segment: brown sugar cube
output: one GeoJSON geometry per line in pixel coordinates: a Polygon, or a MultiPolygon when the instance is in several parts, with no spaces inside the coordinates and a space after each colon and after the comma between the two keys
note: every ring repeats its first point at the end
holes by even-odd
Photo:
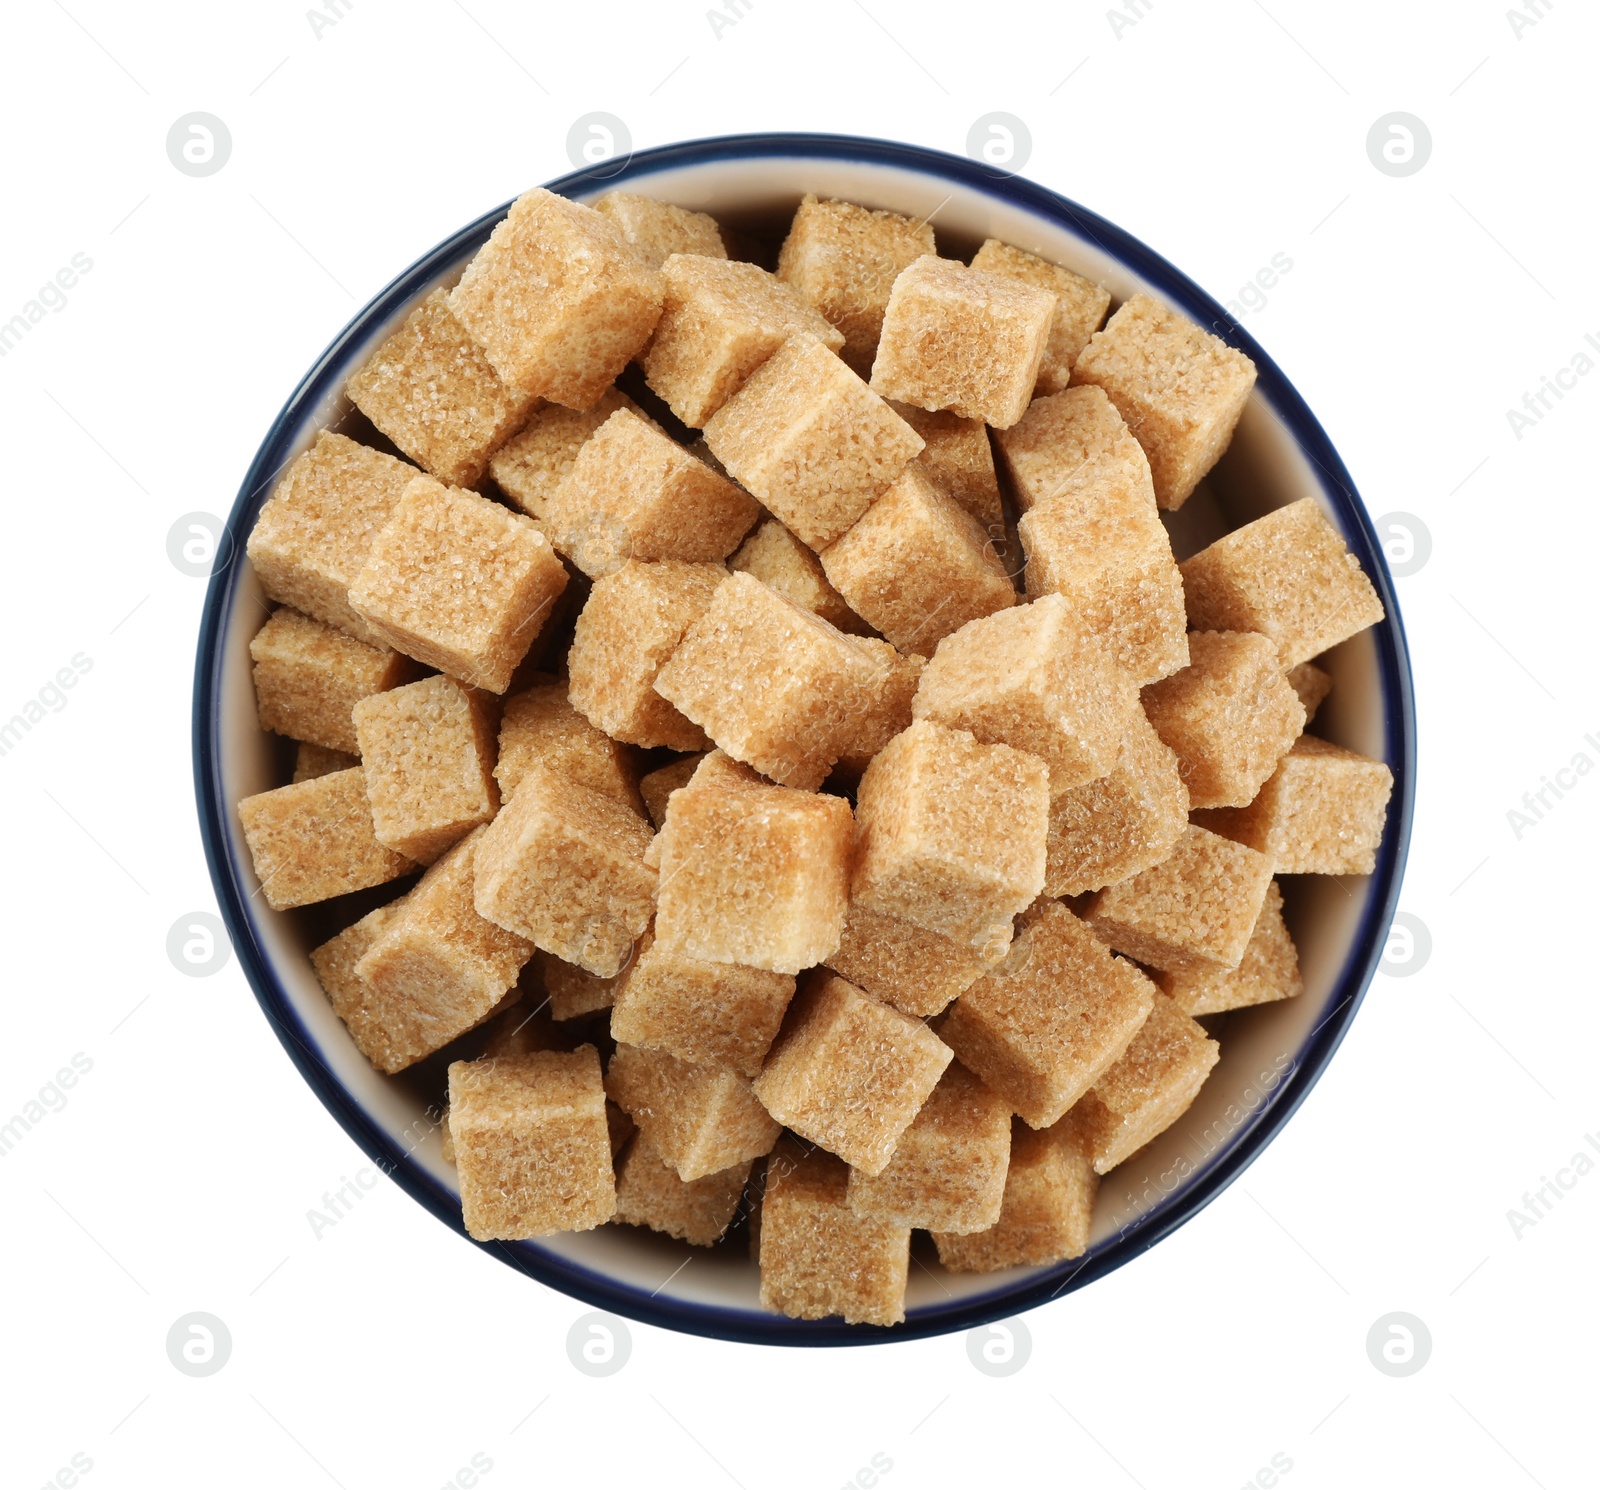
{"type": "Polygon", "coordinates": [[[927,255],[916,260],[897,277],[885,315],[870,384],[881,395],[931,410],[942,409],[1004,429],[1018,422],[1027,408],[1051,334],[1057,302],[1053,293],[1008,277],[927,255]]]}
{"type": "Polygon", "coordinates": [[[502,694],[569,580],[564,566],[533,522],[469,491],[447,487],[428,477],[418,477],[408,486],[389,523],[376,538],[350,590],[350,603],[389,645],[472,686],[502,694]]]}
{"type": "Polygon", "coordinates": [[[823,343],[813,336],[796,333],[766,360],[705,424],[705,440],[727,471],[809,546],[821,550],[844,534],[923,448],[923,439],[823,343]]]}
{"type": "Polygon", "coordinates": [[[922,256],[936,253],[933,227],[892,212],[868,209],[849,202],[819,199],[808,193],[798,208],[779,254],[777,276],[800,292],[845,338],[839,355],[863,377],[870,371],[894,283],[900,272],[922,256]]]}
{"type": "Polygon", "coordinates": [[[542,526],[549,499],[570,472],[582,446],[620,408],[640,412],[633,400],[614,388],[606,391],[589,411],[573,411],[554,403],[537,409],[518,432],[491,457],[488,470],[500,489],[515,506],[542,526]]]}
{"type": "Polygon", "coordinates": [[[501,802],[494,776],[494,706],[489,696],[467,688],[447,676],[437,675],[361,700],[354,715],[375,833],[380,842],[420,863],[430,863],[461,837],[494,816],[501,802]]]}
{"type": "Polygon", "coordinates": [[[962,993],[940,1026],[940,1036],[964,1063],[1033,1128],[1046,1128],[1057,1122],[1122,1054],[1150,1013],[1157,989],[1133,964],[1113,956],[1092,930],[1057,901],[1043,901],[1016,937],[1006,958],[962,993]]]}
{"type": "Polygon", "coordinates": [[[1043,886],[1049,795],[1047,767],[1038,757],[1003,745],[981,744],[970,734],[920,719],[897,737],[871,762],[858,791],[856,851],[850,894],[868,909],[900,917],[983,952],[1009,940],[1011,919],[1033,902],[1043,886]]]}
{"type": "Polygon", "coordinates": [[[1201,1026],[1164,995],[1158,995],[1149,1018],[1126,1051],[1084,1098],[1078,1115],[1098,1174],[1107,1173],[1173,1124],[1190,1106],[1219,1057],[1220,1047],[1201,1026]]]}
{"type": "Polygon", "coordinates": [[[1283,668],[1292,668],[1384,618],[1382,604],[1355,556],[1312,498],[1306,498],[1275,511],[1228,534],[1181,564],[1190,624],[1197,629],[1257,631],[1274,640],[1283,668]]]}
{"type": "Polygon", "coordinates": [[[562,1023],[611,1008],[615,999],[617,986],[627,969],[607,977],[600,977],[549,953],[539,952],[535,960],[539,979],[545,992],[551,1019],[562,1023]]]}
{"type": "Polygon", "coordinates": [[[1193,809],[1248,805],[1301,732],[1306,711],[1279,667],[1273,642],[1259,633],[1195,631],[1189,635],[1190,664],[1176,674],[1143,690],[1144,709],[1157,734],[1176,754],[1193,809]]]}
{"type": "Polygon", "coordinates": [[[298,783],[359,766],[359,757],[341,751],[328,749],[318,745],[300,742],[297,749],[295,766],[292,781],[298,783]]]}
{"type": "Polygon", "coordinates": [[[1286,680],[1299,698],[1305,711],[1306,726],[1309,727],[1321,704],[1325,701],[1332,689],[1333,681],[1329,674],[1311,662],[1302,662],[1291,668],[1285,674],[1286,680]]]}
{"type": "Polygon", "coordinates": [[[467,1231],[476,1240],[514,1240],[593,1228],[612,1218],[618,1202],[605,1116],[605,1099],[598,1053],[586,1045],[571,1053],[552,1051],[452,1063],[449,1068],[449,1118],[467,1231]]]}
{"type": "Polygon", "coordinates": [[[475,905],[482,916],[601,978],[619,973],[649,921],[656,884],[656,873],[643,862],[653,834],[644,819],[612,797],[584,786],[536,764],[526,771],[512,798],[486,830],[475,870],[475,905]]]}
{"type": "Polygon", "coordinates": [[[1257,369],[1249,358],[1148,296],[1135,293],[1091,339],[1072,367],[1072,383],[1100,386],[1116,406],[1149,459],[1158,505],[1171,511],[1180,507],[1225,451],[1254,386],[1257,369]]]}
{"type": "Polygon", "coordinates": [[[506,700],[499,731],[498,758],[493,771],[502,797],[508,800],[530,765],[539,764],[586,787],[611,796],[637,812],[641,807],[632,750],[601,732],[570,704],[565,683],[553,679],[536,683],[506,700]]]}
{"type": "Polygon", "coordinates": [[[311,952],[311,964],[334,1012],[347,1027],[362,1053],[376,1066],[389,1053],[391,1043],[383,1025],[383,1010],[374,1007],[372,991],[356,973],[357,964],[401,909],[407,897],[402,895],[398,900],[378,907],[311,952]]]}
{"type": "Polygon", "coordinates": [[[481,479],[491,454],[524,423],[537,399],[502,382],[487,357],[450,310],[447,290],[437,289],[426,297],[347,382],[347,395],[379,431],[431,475],[451,486],[472,487],[481,479]]]}
{"type": "Polygon", "coordinates": [[[714,563],[729,555],[758,517],[761,508],[749,494],[688,452],[642,415],[624,408],[612,414],[581,448],[570,471],[546,503],[542,525],[556,548],[592,579],[612,572],[632,559],[714,563]]]}
{"type": "Polygon", "coordinates": [[[642,195],[613,190],[593,204],[596,211],[610,219],[628,245],[654,269],[659,270],[667,258],[676,253],[694,254],[714,258],[727,258],[727,253],[717,221],[708,214],[689,210],[642,195]]]}
{"type": "Polygon", "coordinates": [[[838,949],[825,960],[827,966],[860,988],[905,1013],[921,1017],[935,1016],[1006,954],[1008,938],[980,951],[902,919],[874,911],[857,901],[850,902],[838,949]]]}
{"type": "Polygon", "coordinates": [[[949,1048],[921,1022],[868,995],[835,974],[817,974],[797,996],[783,1030],[752,1090],[774,1119],[869,1175],[878,1175],[890,1161],[900,1137],[929,1096],[952,1057],[949,1048]]]}
{"type": "Polygon", "coordinates": [[[664,562],[648,564],[633,562],[597,581],[579,616],[568,661],[570,703],[596,727],[617,740],[644,747],[664,747],[684,751],[705,750],[709,743],[703,731],[654,690],[656,678],[692,623],[704,613],[727,573],[720,565],[664,562]]]}
{"type": "Polygon", "coordinates": [[[680,757],[667,765],[642,777],[639,782],[639,790],[652,823],[659,830],[664,823],[669,799],[672,793],[687,784],[705,755],[698,753],[680,757]]]}
{"type": "Polygon", "coordinates": [[[695,1181],[769,1153],[781,1131],[742,1079],[723,1069],[691,1065],[665,1052],[619,1044],[607,1070],[606,1085],[609,1095],[638,1124],[639,1132],[684,1181],[695,1181]]]}
{"type": "Polygon", "coordinates": [[[945,410],[925,410],[903,402],[890,402],[890,407],[925,441],[917,463],[934,484],[949,495],[987,531],[992,532],[1004,519],[995,463],[987,428],[981,420],[965,418],[945,410]]]}
{"type": "Polygon", "coordinates": [[[725,1068],[748,1080],[757,1076],[795,990],[794,976],[723,962],[709,962],[664,949],[648,938],[639,956],[619,981],[609,1028],[617,1042],[667,1051],[687,1063],[725,1068]]]}
{"type": "Polygon", "coordinates": [[[985,1230],[999,1219],[1010,1148],[1011,1115],[1005,1103],[958,1061],[951,1062],[909,1126],[902,1132],[887,1166],[874,1177],[857,1168],[850,1172],[847,1195],[849,1206],[859,1215],[885,1223],[956,1233],[985,1230]]]}
{"type": "Polygon", "coordinates": [[[968,622],[1015,604],[1015,587],[982,527],[914,463],[843,537],[820,553],[824,573],[852,608],[902,652],[929,655],[941,640],[968,622]]]}
{"type": "Polygon", "coordinates": [[[745,380],[794,333],[809,333],[837,352],[844,338],[790,286],[754,264],[691,254],[673,254],[660,268],[665,287],[664,308],[653,338],[641,359],[648,385],[686,425],[700,430],[745,380]]]}
{"type": "Polygon", "coordinates": [[[1159,864],[1098,892],[1085,917],[1098,935],[1114,949],[1149,966],[1171,972],[1205,968],[1234,969],[1242,959],[1271,881],[1273,862],[1268,856],[1192,824],[1185,830],[1172,854],[1159,864]]]}
{"type": "Polygon", "coordinates": [[[450,297],[450,308],[506,384],[576,410],[590,409],[648,340],[661,313],[663,288],[660,275],[629,247],[610,218],[538,187],[519,197],[468,266],[450,297]]]}
{"type": "Polygon", "coordinates": [[[655,691],[703,730],[723,751],[785,785],[811,790],[820,785],[839,756],[855,742],[859,722],[877,703],[886,666],[882,658],[744,572],[734,572],[723,580],[707,608],[684,632],[680,643],[655,678],[655,691]]]}
{"type": "Polygon", "coordinates": [[[488,1024],[488,1033],[482,1054],[488,1057],[524,1055],[543,1050],[567,1050],[571,1048],[566,1033],[558,1027],[551,1015],[522,1001],[496,1015],[488,1024]]]}
{"type": "Polygon", "coordinates": [[[606,1116],[613,1160],[636,1134],[638,1130],[631,1117],[608,1097],[606,1104],[606,1116]]]}
{"type": "MultiPolygon", "coordinates": [[[[473,860],[483,833],[478,829],[438,860],[403,900],[387,908],[391,913],[364,947],[357,945],[345,1008],[336,996],[334,1006],[364,1054],[379,1070],[391,1073],[404,1069],[478,1025],[501,1005],[533,951],[530,944],[479,918],[472,905],[473,860]]],[[[344,936],[369,924],[370,917],[344,936]]]]}
{"type": "Polygon", "coordinates": [[[1054,294],[1056,305],[1049,338],[1035,387],[1038,394],[1051,395],[1068,387],[1073,365],[1101,323],[1110,305],[1110,293],[1090,280],[1046,260],[995,239],[986,240],[971,261],[971,268],[1008,276],[1054,294]]]}
{"type": "Polygon", "coordinates": [[[285,606],[275,611],[251,642],[252,671],[261,728],[345,754],[359,753],[351,711],[358,701],[403,683],[415,672],[409,660],[388,648],[369,645],[285,606]]]}
{"type": "Polygon", "coordinates": [[[1054,897],[1075,896],[1110,885],[1163,862],[1173,850],[1188,824],[1189,798],[1175,753],[1158,737],[1141,708],[1133,713],[1114,767],[1107,775],[1052,797],[1046,845],[1045,894],[1054,897]]]}
{"type": "Polygon", "coordinates": [[[1284,921],[1282,896],[1275,879],[1270,886],[1240,966],[1231,972],[1214,969],[1158,974],[1156,982],[1180,1010],[1194,1017],[1295,997],[1304,990],[1296,950],[1284,921]]]}
{"type": "Polygon", "coordinates": [[[792,1317],[814,1319],[839,1315],[852,1324],[892,1325],[904,1320],[904,1299],[909,1263],[910,1228],[860,1217],[848,1204],[849,1168],[838,1158],[785,1136],[767,1160],[765,1185],[760,1198],[757,1256],[760,1270],[760,1298],[763,1306],[792,1317]]]}
{"type": "Polygon", "coordinates": [[[284,910],[381,884],[416,870],[414,861],[386,847],[375,838],[363,770],[357,767],[245,797],[238,805],[240,820],[264,898],[273,910],[284,910]]]}
{"type": "Polygon", "coordinates": [[[975,739],[1033,753],[1048,765],[1052,795],[1105,775],[1113,766],[1140,698],[1134,680],[1119,667],[1099,638],[1084,629],[1063,597],[1051,593],[1027,604],[970,622],[942,640],[921,675],[912,707],[913,717],[970,732],[975,739]]]}
{"type": "Polygon", "coordinates": [[[859,718],[851,736],[851,742],[836,764],[835,773],[848,781],[858,781],[872,760],[891,740],[913,723],[913,702],[926,661],[918,655],[902,656],[889,643],[864,636],[857,643],[883,664],[876,675],[871,704],[859,718]]]}
{"type": "Polygon", "coordinates": [[[793,975],[826,959],[839,943],[848,895],[853,826],[849,803],[840,797],[769,785],[750,773],[749,781],[732,784],[699,775],[724,757],[718,752],[703,762],[694,782],[672,795],[658,843],[660,884],[655,929],[657,947],[699,959],[793,975]]]}
{"type": "Polygon", "coordinates": [[[1297,740],[1249,806],[1205,815],[1205,826],[1267,856],[1277,873],[1370,874],[1374,870],[1376,852],[1382,838],[1394,778],[1387,764],[1305,734],[1297,740]]]}
{"type": "Polygon", "coordinates": [[[618,1172],[616,1221],[650,1228],[698,1246],[712,1246],[723,1236],[737,1212],[751,1166],[748,1161],[687,1183],[642,1136],[633,1145],[618,1172]]]}
{"type": "Polygon", "coordinates": [[[1089,1155],[1081,1119],[1071,1113],[1047,1129],[1033,1130],[1019,1119],[1011,1123],[1009,1159],[998,1221],[985,1231],[965,1234],[936,1229],[932,1235],[942,1264],[953,1272],[990,1272],[1018,1266],[1043,1266],[1078,1256],[1087,1250],[1098,1179],[1089,1155]]]}
{"type": "Polygon", "coordinates": [[[386,524],[417,469],[406,462],[361,445],[345,437],[324,430],[313,445],[293,461],[262,508],[245,547],[267,596],[374,645],[383,640],[350,605],[348,591],[362,568],[374,539],[386,524]]]}
{"type": "Polygon", "coordinates": [[[1019,510],[1025,512],[1058,498],[1080,495],[1079,510],[1093,511],[1093,502],[1081,498],[1107,485],[1129,486],[1155,504],[1155,493],[1148,459],[1115,405],[1101,388],[1085,385],[1035,399],[1015,426],[995,434],[1000,457],[1012,481],[1019,510]]]}
{"type": "Polygon", "coordinates": [[[801,607],[807,609],[843,632],[859,634],[868,630],[865,622],[857,616],[826,578],[816,554],[774,517],[760,523],[728,561],[729,570],[747,573],[801,607]]]}

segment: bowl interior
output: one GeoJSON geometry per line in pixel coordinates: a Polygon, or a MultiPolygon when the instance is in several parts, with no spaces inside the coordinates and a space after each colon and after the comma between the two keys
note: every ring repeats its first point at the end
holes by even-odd
{"type": "MultiPolygon", "coordinates": [[[[776,243],[803,192],[839,197],[931,220],[943,255],[967,258],[985,237],[998,237],[1103,283],[1117,302],[1143,289],[1209,326],[1257,360],[1261,378],[1227,456],[1180,513],[1165,515],[1180,560],[1239,523],[1309,495],[1331,515],[1381,593],[1389,620],[1337,648],[1322,661],[1336,683],[1317,720],[1317,733],[1389,763],[1397,785],[1376,874],[1366,877],[1285,876],[1286,916],[1299,950],[1306,987],[1302,997],[1206,1020],[1223,1045],[1220,1062],[1186,1117],[1103,1181],[1088,1254],[1067,1264],[984,1275],[948,1274],[920,1238],[910,1274],[906,1324],[888,1332],[780,1318],[758,1308],[756,1271],[738,1240],[708,1252],[629,1226],[494,1247],[505,1259],[561,1289],[616,1311],[701,1333],[763,1341],[867,1341],[953,1329],[1002,1316],[1107,1272],[1184,1220],[1232,1179],[1286,1119],[1333,1052],[1375,967],[1398,888],[1409,822],[1413,752],[1408,663],[1388,573],[1349,479],[1321,430],[1282,375],[1210,298],[1146,248],[1058,196],[955,157],[864,141],[768,136],[666,148],[553,184],[580,201],[620,188],[654,194],[776,243]]],[[[364,308],[297,389],[262,448],[230,521],[236,560],[213,578],[197,667],[196,759],[201,815],[221,905],[246,970],[283,1043],[327,1104],[381,1167],[459,1231],[455,1170],[440,1157],[439,1108],[449,1050],[396,1079],[379,1075],[358,1052],[322,993],[306,954],[393,889],[280,915],[263,904],[232,804],[287,780],[288,744],[258,728],[247,644],[269,609],[241,546],[276,474],[324,428],[366,432],[342,391],[345,380],[424,293],[453,281],[501,214],[501,208],[439,247],[364,308]]]]}

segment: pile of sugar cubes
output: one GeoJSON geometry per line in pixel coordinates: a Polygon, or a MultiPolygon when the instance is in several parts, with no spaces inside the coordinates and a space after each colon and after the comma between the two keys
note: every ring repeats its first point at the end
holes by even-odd
{"type": "Polygon", "coordinates": [[[622,192],[585,207],[538,188],[518,200],[453,287],[422,299],[348,383],[357,439],[326,431],[289,466],[260,512],[247,551],[274,611],[250,644],[262,727],[299,743],[293,781],[238,804],[263,898],[277,911],[356,895],[312,964],[354,1043],[385,1074],[448,1059],[448,1143],[471,1236],[505,1241],[622,1222],[706,1246],[748,1234],[767,1308],[887,1326],[902,1319],[912,1229],[927,1230],[945,1268],[978,1271],[1050,1264],[1085,1251],[1098,1181],[1185,1113],[1220,1054],[1198,1017],[1297,995],[1302,984],[1275,874],[1370,874],[1392,783],[1385,765],[1302,732],[1332,684],[1311,659],[1382,618],[1375,590],[1316,503],[1304,499],[1245,525],[1178,565],[1159,512],[1180,507],[1226,449],[1256,378],[1251,360],[1142,293],[1122,303],[1069,270],[992,239],[967,264],[939,256],[927,222],[807,195],[774,259],[703,214],[622,192]]]}

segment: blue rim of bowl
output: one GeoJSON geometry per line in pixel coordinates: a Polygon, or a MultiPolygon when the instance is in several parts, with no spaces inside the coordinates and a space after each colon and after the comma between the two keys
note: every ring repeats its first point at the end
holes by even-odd
{"type": "MultiPolygon", "coordinates": [[[[1339,525],[1383,601],[1386,618],[1375,630],[1386,724],[1385,756],[1395,776],[1388,821],[1372,879],[1374,886],[1324,1019],[1297,1053],[1291,1075],[1215,1159],[1136,1222],[1080,1259],[957,1303],[919,1307],[904,1323],[887,1329],[805,1320],[656,1296],[533,1246],[474,1243],[527,1275],[598,1308],[653,1325],[712,1338],[766,1345],[861,1345],[939,1335],[1006,1318],[1084,1286],[1138,1256],[1190,1219],[1241,1175],[1302,1103],[1343,1039],[1378,966],[1398,898],[1411,830],[1416,761],[1414,703],[1408,650],[1389,567],[1350,475],[1315,416],[1275,363],[1214,299],[1159,255],[1118,227],[1053,191],[961,156],[885,140],[829,134],[771,133],[706,138],[637,152],[621,167],[609,160],[548,183],[557,194],[625,186],[630,179],[665,169],[738,160],[807,158],[904,168],[973,188],[1060,224],[1123,263],[1175,307],[1254,359],[1258,390],[1280,417],[1317,473],[1339,525]]],[[[362,308],[306,374],[270,427],[240,487],[205,600],[197,648],[193,720],[193,752],[199,822],[218,903],[239,961],[270,1024],[297,1068],[335,1118],[376,1164],[417,1201],[465,1238],[459,1202],[377,1126],[324,1062],[276,976],[248,909],[250,892],[231,850],[217,723],[224,634],[245,537],[308,412],[344,384],[353,347],[485,238],[510,204],[484,215],[424,255],[362,308]]]]}

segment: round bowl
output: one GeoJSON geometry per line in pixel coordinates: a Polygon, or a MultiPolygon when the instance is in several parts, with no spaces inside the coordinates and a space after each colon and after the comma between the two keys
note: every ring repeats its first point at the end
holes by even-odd
{"type": "MultiPolygon", "coordinates": [[[[1228,455],[1169,525],[1179,558],[1264,512],[1309,495],[1329,514],[1379,592],[1387,619],[1332,651],[1325,663],[1336,684],[1316,723],[1320,734],[1389,763],[1396,782],[1374,875],[1364,878],[1288,877],[1283,888],[1306,983],[1302,997],[1211,1019],[1223,1045],[1219,1064],[1185,1117],[1103,1180],[1088,1253],[1064,1264],[981,1275],[946,1273],[919,1237],[903,1323],[890,1329],[790,1319],[760,1309],[755,1268],[737,1238],[712,1252],[620,1225],[524,1243],[488,1245],[504,1262],[588,1304],[653,1324],[723,1339],[772,1344],[861,1344],[949,1332],[1008,1316],[1088,1284],[1150,1248],[1212,1200],[1249,1165],[1292,1115],[1342,1041],[1381,956],[1405,861],[1413,801],[1415,748],[1410,666],[1391,578],[1369,519],[1342,462],[1307,405],[1263,350],[1198,286],[1138,240],[1058,194],[975,161],[902,144],[836,135],[733,135],[644,151],[551,181],[552,190],[585,202],[621,187],[708,212],[736,228],[778,238],[801,195],[808,190],[932,220],[943,254],[964,258],[993,235],[1101,281],[1118,301],[1140,289],[1169,304],[1253,358],[1260,376],[1228,455]]],[[[257,726],[247,643],[265,616],[263,595],[242,548],[278,473],[325,427],[361,428],[342,392],[347,378],[431,288],[452,282],[507,209],[499,206],[430,251],[373,298],[320,356],[274,420],[242,484],[207,594],[198,647],[192,726],[199,819],[220,909],[244,971],[285,1050],[329,1110],[381,1170],[465,1238],[454,1172],[439,1154],[442,1071],[436,1058],[397,1078],[381,1076],[361,1057],[322,993],[306,954],[366,910],[371,900],[276,914],[262,904],[234,804],[287,779],[287,744],[257,726]]]]}

